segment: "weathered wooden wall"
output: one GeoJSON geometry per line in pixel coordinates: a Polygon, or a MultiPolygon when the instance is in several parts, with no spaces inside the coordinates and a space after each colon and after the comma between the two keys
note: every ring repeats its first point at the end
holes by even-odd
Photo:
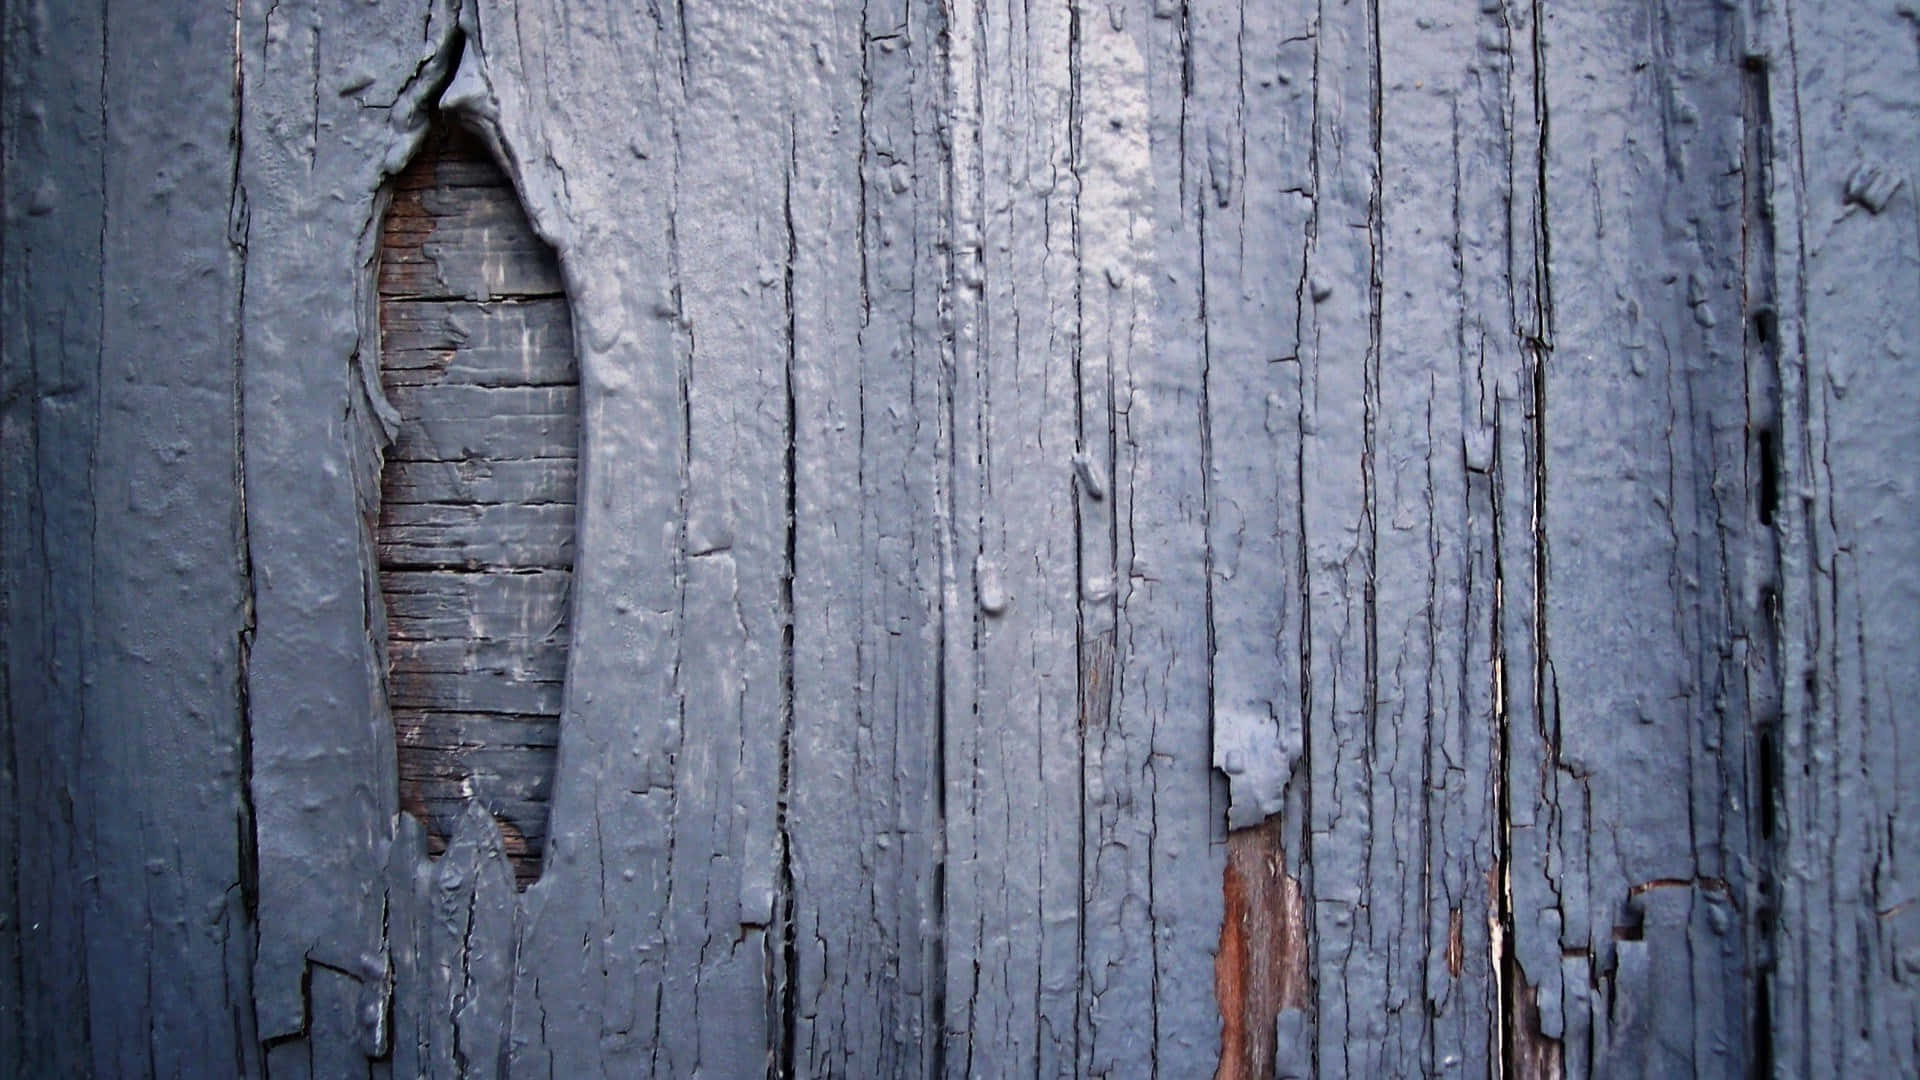
{"type": "Polygon", "coordinates": [[[0,547],[0,777],[0,1071],[24,1075],[1007,1076],[1882,1075],[1920,1066],[1920,775],[1906,703],[1920,693],[1920,381],[1912,364],[1920,300],[1920,19],[1906,3],[1225,0],[665,2],[251,0],[189,9],[121,0],[5,0],[0,110],[0,547]],[[543,873],[520,894],[497,826],[477,802],[449,824],[444,855],[401,809],[376,528],[395,415],[379,376],[381,215],[438,105],[486,138],[561,265],[581,389],[571,631],[543,873]]]}

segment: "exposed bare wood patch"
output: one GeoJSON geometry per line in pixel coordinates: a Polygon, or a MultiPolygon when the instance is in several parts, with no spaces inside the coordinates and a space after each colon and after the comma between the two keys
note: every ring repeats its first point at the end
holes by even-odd
{"type": "Polygon", "coordinates": [[[1450,976],[1457,978],[1461,975],[1464,958],[1464,924],[1461,910],[1457,907],[1450,910],[1448,943],[1446,953],[1446,962],[1450,976]]]}
{"type": "Polygon", "coordinates": [[[475,800],[495,818],[521,887],[539,875],[566,666],[579,429],[578,384],[570,320],[553,254],[532,231],[510,183],[476,139],[448,124],[437,131],[412,165],[394,181],[383,237],[379,282],[383,388],[402,420],[387,457],[376,541],[388,620],[388,695],[396,731],[402,806],[426,824],[430,853],[443,853],[466,805],[475,800]]]}
{"type": "Polygon", "coordinates": [[[1512,1027],[1511,1075],[1517,1080],[1559,1080],[1564,1075],[1562,1045],[1560,1040],[1547,1037],[1542,1032],[1537,989],[1526,984],[1524,976],[1515,968],[1514,1014],[1509,1021],[1512,1027]]]}
{"type": "MultiPolygon", "coordinates": [[[[1215,968],[1215,987],[1222,1018],[1222,1053],[1215,1080],[1261,1080],[1274,1074],[1277,1017],[1286,1010],[1307,1008],[1311,999],[1305,901],[1299,881],[1286,873],[1282,839],[1283,818],[1275,817],[1258,826],[1233,832],[1228,839],[1228,858],[1224,872],[1225,910],[1215,968]]],[[[1311,1051],[1302,1046],[1299,1056],[1308,1057],[1311,1051]]]]}
{"type": "Polygon", "coordinates": [[[1115,646],[1112,631],[1092,634],[1081,643],[1081,698],[1080,725],[1083,730],[1103,725],[1111,712],[1115,655],[1115,646]]]}

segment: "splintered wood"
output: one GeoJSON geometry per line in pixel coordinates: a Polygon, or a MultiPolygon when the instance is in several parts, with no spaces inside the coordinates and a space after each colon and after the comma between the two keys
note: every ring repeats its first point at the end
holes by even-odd
{"type": "Polygon", "coordinates": [[[1277,818],[1230,834],[1223,883],[1225,902],[1219,948],[1215,958],[1215,988],[1222,1019],[1221,1056],[1214,1080],[1257,1080],[1268,1077],[1288,1078],[1301,1075],[1297,1063],[1311,1061],[1312,1050],[1299,1023],[1288,1026],[1285,1020],[1302,1018],[1312,1002],[1305,903],[1299,881],[1286,873],[1282,820],[1277,818]]]}
{"type": "Polygon", "coordinates": [[[401,804],[426,824],[431,854],[441,854],[465,804],[475,799],[495,817],[522,888],[540,874],[568,648],[579,421],[578,382],[570,319],[553,252],[534,234],[509,182],[477,138],[443,123],[407,170],[395,179],[383,229],[379,281],[382,385],[401,422],[385,461],[377,539],[380,581],[386,605],[389,702],[396,730],[401,804]]]}

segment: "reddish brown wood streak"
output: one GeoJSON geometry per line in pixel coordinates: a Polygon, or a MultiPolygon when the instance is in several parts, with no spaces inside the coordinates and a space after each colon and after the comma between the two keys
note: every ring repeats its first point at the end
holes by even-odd
{"type": "Polygon", "coordinates": [[[1463,916],[1460,908],[1454,908],[1450,911],[1448,943],[1446,954],[1446,960],[1449,973],[1452,977],[1458,978],[1462,971],[1464,960],[1464,933],[1463,916]]]}
{"type": "Polygon", "coordinates": [[[1282,1010],[1307,1008],[1310,993],[1305,902],[1298,880],[1286,874],[1281,822],[1277,818],[1230,835],[1223,879],[1225,909],[1215,967],[1216,995],[1222,1018],[1222,1049],[1216,1080],[1254,1080],[1272,1075],[1276,1017],[1282,1010]]]}
{"type": "Polygon", "coordinates": [[[1220,1007],[1222,1022],[1222,1048],[1217,1080],[1242,1080],[1249,1075],[1246,1004],[1247,952],[1245,924],[1248,910],[1247,890],[1232,853],[1241,843],[1245,833],[1235,833],[1229,838],[1230,856],[1223,872],[1224,912],[1219,949],[1215,959],[1216,997],[1220,1007]]]}

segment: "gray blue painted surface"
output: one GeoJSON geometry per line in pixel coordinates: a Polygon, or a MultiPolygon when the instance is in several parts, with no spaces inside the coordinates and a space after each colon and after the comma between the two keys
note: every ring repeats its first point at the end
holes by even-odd
{"type": "Polygon", "coordinates": [[[26,1075],[1175,1076],[1220,1075],[1859,1075],[1913,1071],[1920,1020],[1915,890],[1916,486],[1920,20],[1903,4],[1453,2],[761,3],[259,0],[187,14],[119,0],[5,1],[0,121],[5,807],[0,816],[0,1070],[26,1075]],[[399,806],[372,532],[388,438],[373,280],[385,185],[414,155],[436,103],[483,131],[562,270],[581,381],[575,588],[545,870],[522,894],[483,810],[459,817],[439,858],[399,806]]]}

